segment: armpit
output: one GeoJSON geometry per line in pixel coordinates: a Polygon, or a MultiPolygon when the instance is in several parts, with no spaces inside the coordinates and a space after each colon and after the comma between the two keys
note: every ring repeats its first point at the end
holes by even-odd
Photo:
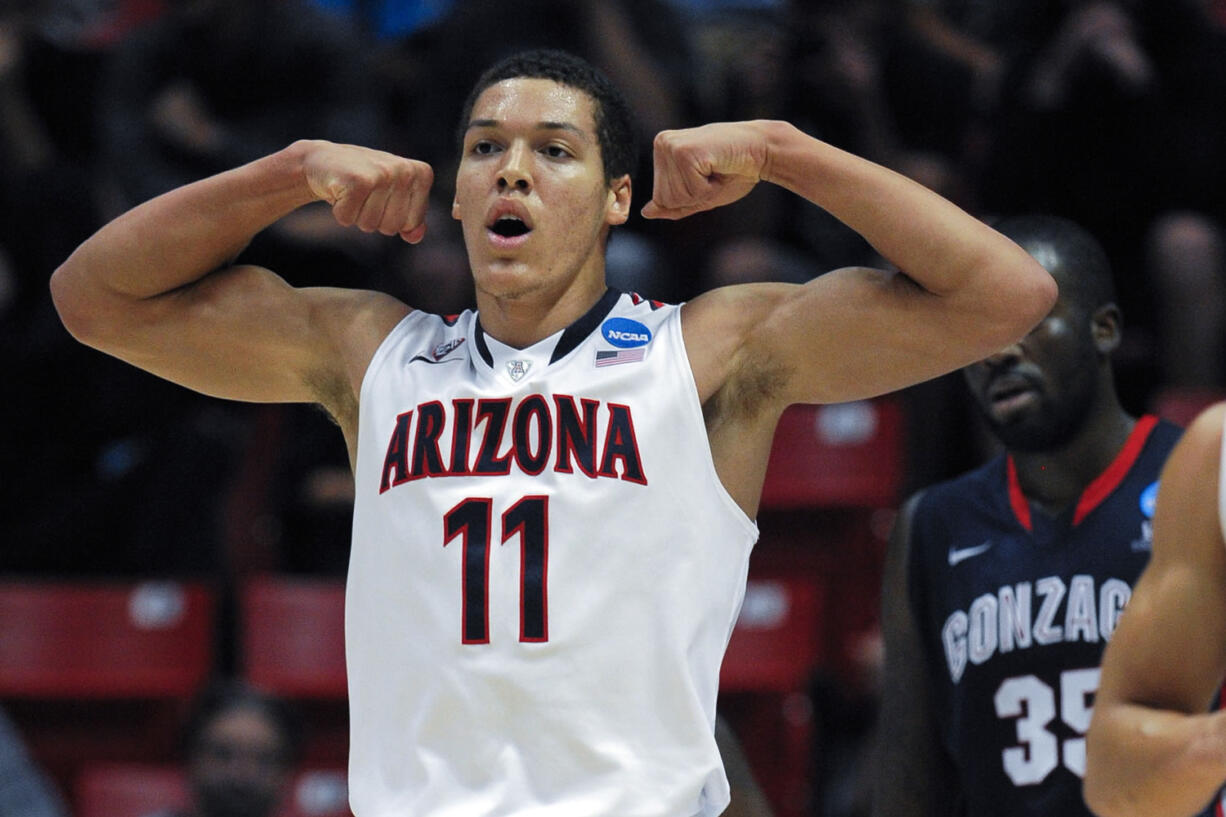
{"type": "Polygon", "coordinates": [[[791,369],[767,354],[757,354],[744,357],[706,407],[709,426],[712,419],[712,413],[722,421],[751,419],[779,400],[791,376],[791,369]]]}
{"type": "Polygon", "coordinates": [[[320,373],[306,376],[306,385],[316,397],[316,402],[335,424],[347,433],[356,426],[358,404],[356,396],[349,384],[344,378],[320,373]]]}

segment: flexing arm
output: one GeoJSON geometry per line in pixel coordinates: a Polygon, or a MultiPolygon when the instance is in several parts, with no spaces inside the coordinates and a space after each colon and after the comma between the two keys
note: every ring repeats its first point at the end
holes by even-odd
{"type": "Polygon", "coordinates": [[[926,663],[919,628],[911,603],[908,578],[911,524],[920,498],[918,494],[906,503],[900,513],[891,536],[884,570],[882,600],[882,626],[885,649],[883,688],[889,691],[881,700],[876,734],[873,817],[922,817],[933,814],[941,750],[932,716],[926,663]]]}
{"type": "Polygon", "coordinates": [[[1104,654],[1100,682],[1087,741],[1087,768],[1084,791],[1088,806],[1102,817],[1170,817],[1194,814],[1203,808],[1226,779],[1226,711],[1208,712],[1226,670],[1226,551],[1218,516],[1218,487],[1222,424],[1226,403],[1205,412],[1192,424],[1164,467],[1155,518],[1153,555],[1104,654]]]}
{"type": "Polygon", "coordinates": [[[254,235],[301,206],[319,199],[330,202],[338,222],[419,242],[425,232],[424,215],[432,175],[428,165],[366,148],[304,140],[263,159],[168,192],[118,217],[81,245],[51,277],[53,299],[68,330],[82,342],[203,393],[243,400],[330,402],[325,394],[339,381],[360,379],[362,332],[385,331],[408,310],[385,296],[342,290],[292,288],[271,272],[252,266],[229,266],[254,235]]]}
{"type": "Polygon", "coordinates": [[[645,217],[678,218],[738,200],[762,179],[783,186],[831,213],[864,237],[906,275],[863,269],[836,270],[800,287],[779,286],[731,287],[696,300],[689,311],[687,338],[724,338],[695,366],[704,399],[749,362],[759,372],[764,364],[778,376],[771,396],[778,407],[795,402],[838,402],[883,393],[943,374],[984,357],[1025,335],[1051,308],[1057,292],[1050,275],[1021,248],[940,196],[899,174],[807,136],[787,123],[758,121],[715,125],[660,134],[655,141],[655,187],[645,217]]]}
{"type": "Polygon", "coordinates": [[[643,209],[644,217],[679,218],[738,200],[762,180],[783,186],[831,213],[859,233],[905,274],[851,267],[821,275],[804,285],[764,284],[726,287],[708,292],[685,306],[684,327],[687,351],[707,416],[708,433],[721,479],[742,508],[754,515],[777,417],[788,404],[838,402],[869,397],[933,378],[983,358],[1022,337],[1049,312],[1057,293],[1052,277],[1020,247],[933,192],[895,172],[811,138],[785,122],[757,121],[708,125],[697,129],[663,132],[656,138],[653,198],[643,209]]]}

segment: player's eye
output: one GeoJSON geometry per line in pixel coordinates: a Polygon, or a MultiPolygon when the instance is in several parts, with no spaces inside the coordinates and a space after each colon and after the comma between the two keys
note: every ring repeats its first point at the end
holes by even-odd
{"type": "Polygon", "coordinates": [[[567,149],[560,145],[551,144],[543,147],[542,152],[550,158],[565,158],[571,155],[567,149]]]}
{"type": "Polygon", "coordinates": [[[491,154],[497,151],[498,147],[496,144],[488,140],[479,140],[472,145],[472,152],[479,155],[486,155],[491,154]]]}

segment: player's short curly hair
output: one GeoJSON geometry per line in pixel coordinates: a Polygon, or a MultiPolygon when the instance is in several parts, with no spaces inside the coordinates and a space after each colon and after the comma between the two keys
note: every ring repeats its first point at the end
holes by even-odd
{"type": "Polygon", "coordinates": [[[637,146],[631,113],[625,99],[609,78],[588,62],[570,53],[554,49],[539,49],[517,53],[494,64],[479,77],[466,99],[457,128],[457,143],[461,146],[477,99],[487,88],[504,80],[520,78],[547,79],[583,92],[593,100],[595,126],[606,180],[611,181],[633,172],[637,165],[637,146]]]}

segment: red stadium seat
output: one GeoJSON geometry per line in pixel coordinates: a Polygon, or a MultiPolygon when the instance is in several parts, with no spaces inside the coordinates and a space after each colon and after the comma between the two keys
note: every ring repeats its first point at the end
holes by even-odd
{"type": "Polygon", "coordinates": [[[213,649],[213,593],[204,586],[170,582],[115,583],[27,582],[0,582],[0,697],[67,698],[111,698],[191,696],[211,670],[213,649]]]}
{"type": "Polygon", "coordinates": [[[793,405],[784,412],[776,429],[761,502],[762,510],[837,507],[892,507],[897,501],[904,473],[904,436],[902,406],[894,397],[887,396],[871,400],[829,405],[793,405]]]}
{"type": "Polygon", "coordinates": [[[1185,428],[1200,412],[1216,402],[1226,399],[1226,390],[1213,388],[1171,387],[1159,391],[1151,401],[1151,411],[1161,417],[1185,428]]]}
{"type": "Polygon", "coordinates": [[[75,788],[75,817],[145,817],[166,810],[183,808],[187,805],[189,798],[186,782],[180,768],[160,765],[106,763],[86,767],[78,777],[75,788]]]}
{"type": "Polygon", "coordinates": [[[247,678],[257,685],[279,694],[296,698],[345,698],[347,694],[344,647],[344,585],[341,580],[300,578],[287,576],[262,575],[248,581],[243,591],[240,616],[242,668],[247,678]]]}
{"type": "Polygon", "coordinates": [[[339,579],[323,579],[264,574],[248,579],[242,591],[239,614],[240,671],[253,683],[276,694],[295,700],[309,726],[303,754],[308,762],[319,764],[342,764],[348,752],[347,682],[344,647],[344,582],[339,579]]]}
{"type": "Polygon", "coordinates": [[[828,592],[818,573],[819,560],[765,562],[754,556],[741,613],[729,641],[721,671],[720,708],[740,738],[764,792],[772,802],[779,817],[800,817],[808,813],[814,723],[810,684],[826,652],[823,637],[823,616],[828,592]]]}
{"type": "Polygon", "coordinates": [[[211,588],[199,584],[164,581],[148,582],[26,581],[0,580],[0,697],[27,740],[35,757],[61,785],[68,785],[82,763],[101,758],[128,761],[164,757],[174,746],[185,707],[213,670],[215,597],[211,588]]]}
{"type": "MultiPolygon", "coordinates": [[[[76,817],[145,817],[163,810],[184,807],[188,802],[188,788],[182,772],[178,767],[156,764],[120,764],[108,763],[88,767],[78,777],[75,789],[76,817]]],[[[277,817],[351,817],[347,799],[346,773],[340,768],[307,768],[297,772],[288,797],[277,813],[277,817]]]]}
{"type": "Polygon", "coordinates": [[[812,577],[803,574],[766,576],[754,573],[747,583],[742,610],[729,642],[721,670],[720,689],[726,692],[757,691],[786,692],[803,690],[811,678],[821,655],[821,615],[824,587],[812,577]]]}

